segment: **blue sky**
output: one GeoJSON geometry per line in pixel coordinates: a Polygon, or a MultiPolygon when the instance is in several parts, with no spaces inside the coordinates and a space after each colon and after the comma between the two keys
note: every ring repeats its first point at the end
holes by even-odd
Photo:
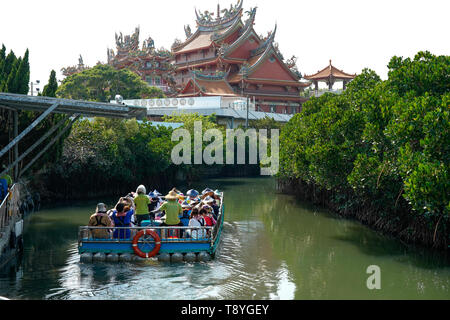
{"type": "MultiPolygon", "coordinates": [[[[286,59],[296,54],[298,67],[303,74],[312,74],[325,67],[331,58],[336,67],[350,73],[359,73],[365,66],[375,70],[383,79],[387,78],[387,64],[393,55],[411,57],[420,50],[428,50],[435,54],[450,54],[449,34],[450,30],[450,1],[438,0],[419,1],[413,0],[382,0],[372,1],[340,0],[298,1],[284,0],[244,0],[245,11],[254,6],[258,7],[255,29],[259,34],[266,34],[278,23],[277,39],[282,53],[286,59]]],[[[31,77],[33,81],[39,79],[45,85],[52,68],[57,71],[58,79],[62,79],[60,68],[78,63],[80,53],[86,65],[93,66],[99,61],[106,62],[107,47],[115,49],[115,33],[131,34],[139,24],[141,31],[140,43],[150,35],[155,41],[156,47],[170,48],[175,38],[185,39],[183,26],[189,24],[194,31],[195,17],[194,9],[216,11],[218,0],[181,1],[177,0],[150,1],[136,0],[86,0],[68,1],[44,0],[24,1],[2,1],[0,8],[0,42],[20,56],[26,48],[30,48],[31,77]]],[[[222,7],[228,7],[238,1],[219,1],[222,7]]]]}

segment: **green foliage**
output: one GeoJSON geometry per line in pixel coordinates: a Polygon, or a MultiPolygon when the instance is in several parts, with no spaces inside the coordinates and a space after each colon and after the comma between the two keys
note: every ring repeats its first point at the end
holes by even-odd
{"type": "Polygon", "coordinates": [[[56,72],[53,70],[52,69],[47,85],[45,85],[42,94],[42,96],[52,97],[56,97],[56,92],[58,88],[58,85],[56,77],[56,72]]]}
{"type": "Polygon", "coordinates": [[[139,184],[145,183],[150,187],[155,178],[167,174],[172,170],[170,160],[170,152],[172,143],[170,138],[172,130],[164,127],[154,127],[148,122],[138,122],[134,120],[125,120],[98,118],[81,120],[75,124],[70,135],[65,141],[63,155],[60,161],[48,170],[45,178],[48,182],[50,190],[60,195],[59,188],[66,191],[69,198],[71,193],[85,195],[89,193],[95,194],[120,192],[139,184]]]}
{"type": "Polygon", "coordinates": [[[57,97],[79,100],[85,100],[103,102],[108,102],[114,99],[118,93],[125,99],[154,98],[160,98],[164,97],[163,92],[157,88],[148,86],[146,82],[142,81],[138,75],[127,69],[118,70],[108,65],[99,64],[92,68],[70,76],[66,78],[56,92],[57,97]]]}
{"type": "Polygon", "coordinates": [[[450,188],[449,170],[450,152],[450,123],[449,119],[450,93],[450,56],[433,56],[428,52],[419,52],[413,60],[394,57],[389,64],[389,79],[383,82],[373,71],[366,69],[348,85],[348,89],[341,95],[326,94],[318,98],[311,98],[304,106],[302,113],[295,115],[282,130],[280,141],[280,177],[295,178],[333,193],[337,198],[344,199],[363,208],[371,208],[383,215],[400,215],[404,212],[411,212],[410,217],[426,219],[433,228],[441,218],[440,230],[444,235],[449,226],[450,188]]]}
{"type": "MultiPolygon", "coordinates": [[[[172,187],[167,184],[174,182],[176,173],[183,172],[189,177],[202,174],[203,166],[176,166],[172,163],[171,156],[172,150],[176,143],[171,141],[173,129],[162,126],[153,126],[149,121],[124,120],[98,118],[80,120],[74,126],[70,135],[65,141],[62,158],[48,169],[43,179],[51,192],[58,196],[64,195],[69,198],[103,194],[108,195],[115,195],[132,190],[139,184],[147,185],[147,189],[172,187]]],[[[186,129],[194,136],[194,122],[201,120],[204,128],[220,128],[213,121],[215,116],[205,117],[195,114],[183,114],[166,118],[166,122],[183,122],[186,129]]]]}

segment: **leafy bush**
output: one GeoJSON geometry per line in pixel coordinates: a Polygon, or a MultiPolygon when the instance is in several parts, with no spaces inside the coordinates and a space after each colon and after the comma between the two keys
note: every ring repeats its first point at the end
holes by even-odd
{"type": "Polygon", "coordinates": [[[403,217],[406,211],[413,220],[420,219],[447,238],[449,225],[450,191],[449,169],[450,153],[450,123],[449,119],[450,93],[450,56],[433,56],[428,52],[419,52],[413,60],[393,57],[389,64],[389,79],[383,82],[373,71],[366,69],[348,85],[348,89],[341,95],[326,94],[309,100],[300,114],[295,115],[283,129],[280,139],[280,178],[296,179],[315,186],[334,195],[334,199],[343,199],[382,216],[403,217]]]}

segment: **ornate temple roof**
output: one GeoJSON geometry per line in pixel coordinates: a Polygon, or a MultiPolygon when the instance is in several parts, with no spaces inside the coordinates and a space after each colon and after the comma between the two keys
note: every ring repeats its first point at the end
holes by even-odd
{"type": "Polygon", "coordinates": [[[332,61],[330,60],[329,66],[328,66],[322,70],[317,72],[316,74],[310,75],[309,76],[305,75],[304,78],[308,80],[326,80],[332,77],[336,79],[343,79],[341,80],[354,79],[356,76],[356,74],[354,75],[349,74],[344,72],[343,71],[338,69],[332,65],[332,61]]]}
{"type": "Polygon", "coordinates": [[[234,23],[236,19],[239,19],[242,13],[243,0],[238,0],[238,2],[235,6],[231,5],[230,9],[226,9],[220,10],[220,6],[218,4],[216,18],[214,19],[211,17],[214,16],[214,12],[205,11],[204,13],[200,13],[195,9],[197,20],[197,25],[200,31],[213,31],[219,27],[220,28],[228,27],[234,23]],[[221,17],[221,13],[223,14],[221,17]]]}
{"type": "Polygon", "coordinates": [[[193,35],[187,32],[191,27],[185,28],[187,38],[185,42],[175,43],[172,47],[173,52],[177,54],[185,53],[196,50],[209,48],[213,43],[221,40],[244,25],[241,20],[243,0],[239,0],[237,5],[233,6],[233,5],[228,9],[220,10],[220,6],[218,4],[217,17],[213,20],[214,13],[207,11],[200,13],[196,10],[195,11],[197,19],[197,30],[193,35]]]}

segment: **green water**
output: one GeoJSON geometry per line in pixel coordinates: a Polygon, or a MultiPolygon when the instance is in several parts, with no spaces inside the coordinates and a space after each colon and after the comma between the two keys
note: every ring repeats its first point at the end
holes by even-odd
{"type": "MultiPolygon", "coordinates": [[[[207,183],[210,188],[224,190],[226,216],[222,241],[216,259],[210,263],[180,264],[170,265],[152,261],[145,263],[102,263],[88,264],[80,263],[77,251],[77,226],[86,224],[95,206],[96,202],[43,210],[26,219],[24,254],[17,264],[7,268],[0,273],[0,295],[16,299],[174,299],[284,299],[450,299],[450,259],[444,255],[421,249],[408,248],[399,242],[376,233],[356,222],[338,218],[322,210],[297,201],[291,196],[276,194],[274,179],[253,178],[247,179],[211,179],[207,183]],[[379,266],[381,271],[381,290],[368,290],[366,283],[370,275],[365,272],[370,265],[379,266]]],[[[207,185],[200,185],[196,188],[201,190],[207,185]]]]}

